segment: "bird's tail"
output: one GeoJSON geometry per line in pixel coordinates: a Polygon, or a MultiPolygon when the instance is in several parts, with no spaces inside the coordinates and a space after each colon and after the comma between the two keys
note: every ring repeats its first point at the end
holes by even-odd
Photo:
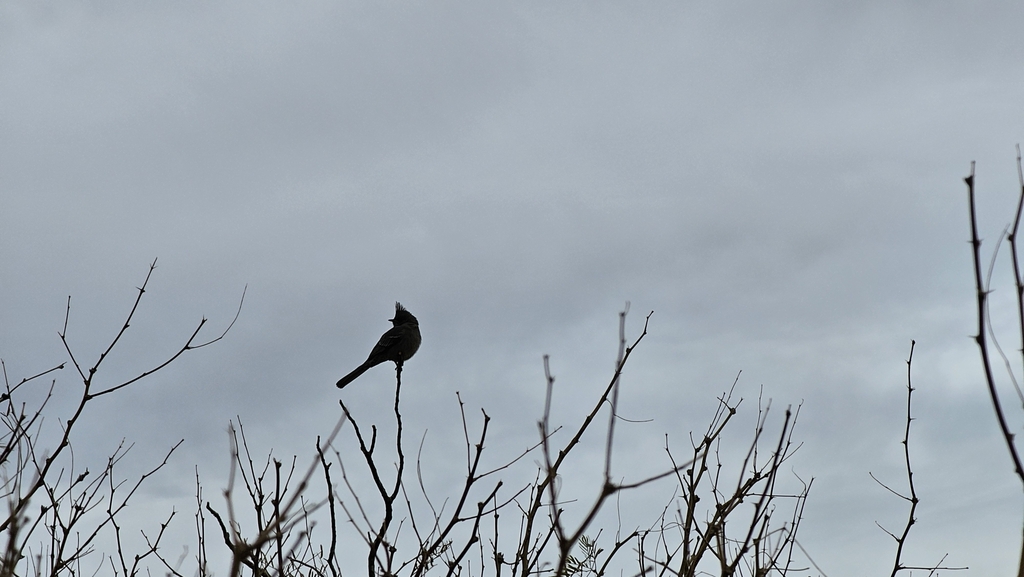
{"type": "Polygon", "coordinates": [[[342,378],[337,383],[337,388],[342,388],[360,376],[372,366],[367,363],[364,363],[342,378]]]}

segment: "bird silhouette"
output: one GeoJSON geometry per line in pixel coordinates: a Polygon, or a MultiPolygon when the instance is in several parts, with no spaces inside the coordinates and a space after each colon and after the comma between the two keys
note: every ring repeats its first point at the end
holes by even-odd
{"type": "Polygon", "coordinates": [[[401,367],[405,361],[413,356],[421,344],[421,338],[417,318],[396,301],[396,313],[391,320],[393,327],[383,334],[371,351],[365,362],[337,382],[337,387],[342,388],[357,378],[370,368],[386,361],[394,361],[397,367],[401,367]]]}

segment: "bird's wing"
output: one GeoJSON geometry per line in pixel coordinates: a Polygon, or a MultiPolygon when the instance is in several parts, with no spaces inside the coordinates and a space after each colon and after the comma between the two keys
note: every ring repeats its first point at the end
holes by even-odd
{"type": "MultiPolygon", "coordinates": [[[[385,332],[371,351],[370,358],[372,358],[385,353],[394,344],[401,339],[404,333],[402,326],[396,326],[385,332]]],[[[377,362],[382,362],[387,358],[381,360],[377,362]]]]}

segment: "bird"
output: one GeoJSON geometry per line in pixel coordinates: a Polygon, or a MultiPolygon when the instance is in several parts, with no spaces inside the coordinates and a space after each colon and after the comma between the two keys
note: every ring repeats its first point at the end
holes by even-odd
{"type": "Polygon", "coordinates": [[[396,302],[396,310],[394,318],[390,319],[394,326],[384,333],[371,351],[365,362],[337,382],[337,387],[341,389],[357,378],[370,368],[386,361],[393,361],[399,369],[403,363],[415,354],[421,343],[421,336],[417,319],[407,310],[400,303],[396,302]]]}

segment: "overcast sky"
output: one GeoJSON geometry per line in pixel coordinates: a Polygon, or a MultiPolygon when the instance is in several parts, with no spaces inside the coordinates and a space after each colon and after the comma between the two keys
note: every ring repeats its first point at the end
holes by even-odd
{"type": "MultiPolygon", "coordinates": [[[[216,504],[227,467],[228,420],[242,418],[257,453],[309,458],[316,435],[328,433],[338,415],[336,380],[363,360],[400,300],[420,320],[424,345],[403,373],[411,439],[428,429],[439,455],[459,440],[457,390],[474,416],[481,406],[494,418],[494,463],[532,443],[543,404],[543,353],[557,376],[556,416],[568,423],[609,378],[617,342],[617,313],[630,301],[630,335],[653,309],[649,330],[623,382],[623,405],[636,445],[622,451],[661,460],[665,433],[685,447],[687,432],[705,428],[718,396],[740,373],[743,427],[751,427],[760,387],[777,409],[802,403],[793,472],[815,479],[799,541],[829,576],[880,574],[890,569],[895,545],[876,525],[901,529],[906,505],[870,480],[869,472],[903,488],[901,441],[909,344],[914,338],[915,424],[910,441],[921,505],[905,559],[912,564],[970,566],[973,575],[1011,575],[1018,559],[1024,499],[992,416],[972,335],[975,323],[964,177],[977,159],[981,227],[987,255],[1012,217],[1017,191],[1014,145],[1024,137],[1024,45],[1020,41],[1024,6],[1018,2],[517,2],[42,2],[7,0],[0,9],[0,351],[12,381],[66,360],[58,335],[71,294],[68,338],[79,357],[93,361],[117,332],[154,257],[160,259],[134,323],[100,377],[109,383],[163,361],[206,315],[211,338],[228,326],[247,285],[241,316],[222,342],[186,355],[168,369],[116,395],[96,400],[82,426],[77,455],[100,462],[123,436],[137,443],[124,473],[150,468],[178,438],[186,443],[139,497],[139,509],[161,518],[176,508],[181,539],[189,536],[196,464],[216,504]]],[[[368,423],[387,419],[393,372],[382,365],[343,390],[368,423]]],[[[1005,306],[1013,288],[997,273],[994,317],[1008,352],[1019,347],[1005,306]]],[[[67,369],[56,380],[61,400],[74,396],[76,381],[67,369]]],[[[1011,402],[1014,431],[1024,419],[1011,402]]]]}

